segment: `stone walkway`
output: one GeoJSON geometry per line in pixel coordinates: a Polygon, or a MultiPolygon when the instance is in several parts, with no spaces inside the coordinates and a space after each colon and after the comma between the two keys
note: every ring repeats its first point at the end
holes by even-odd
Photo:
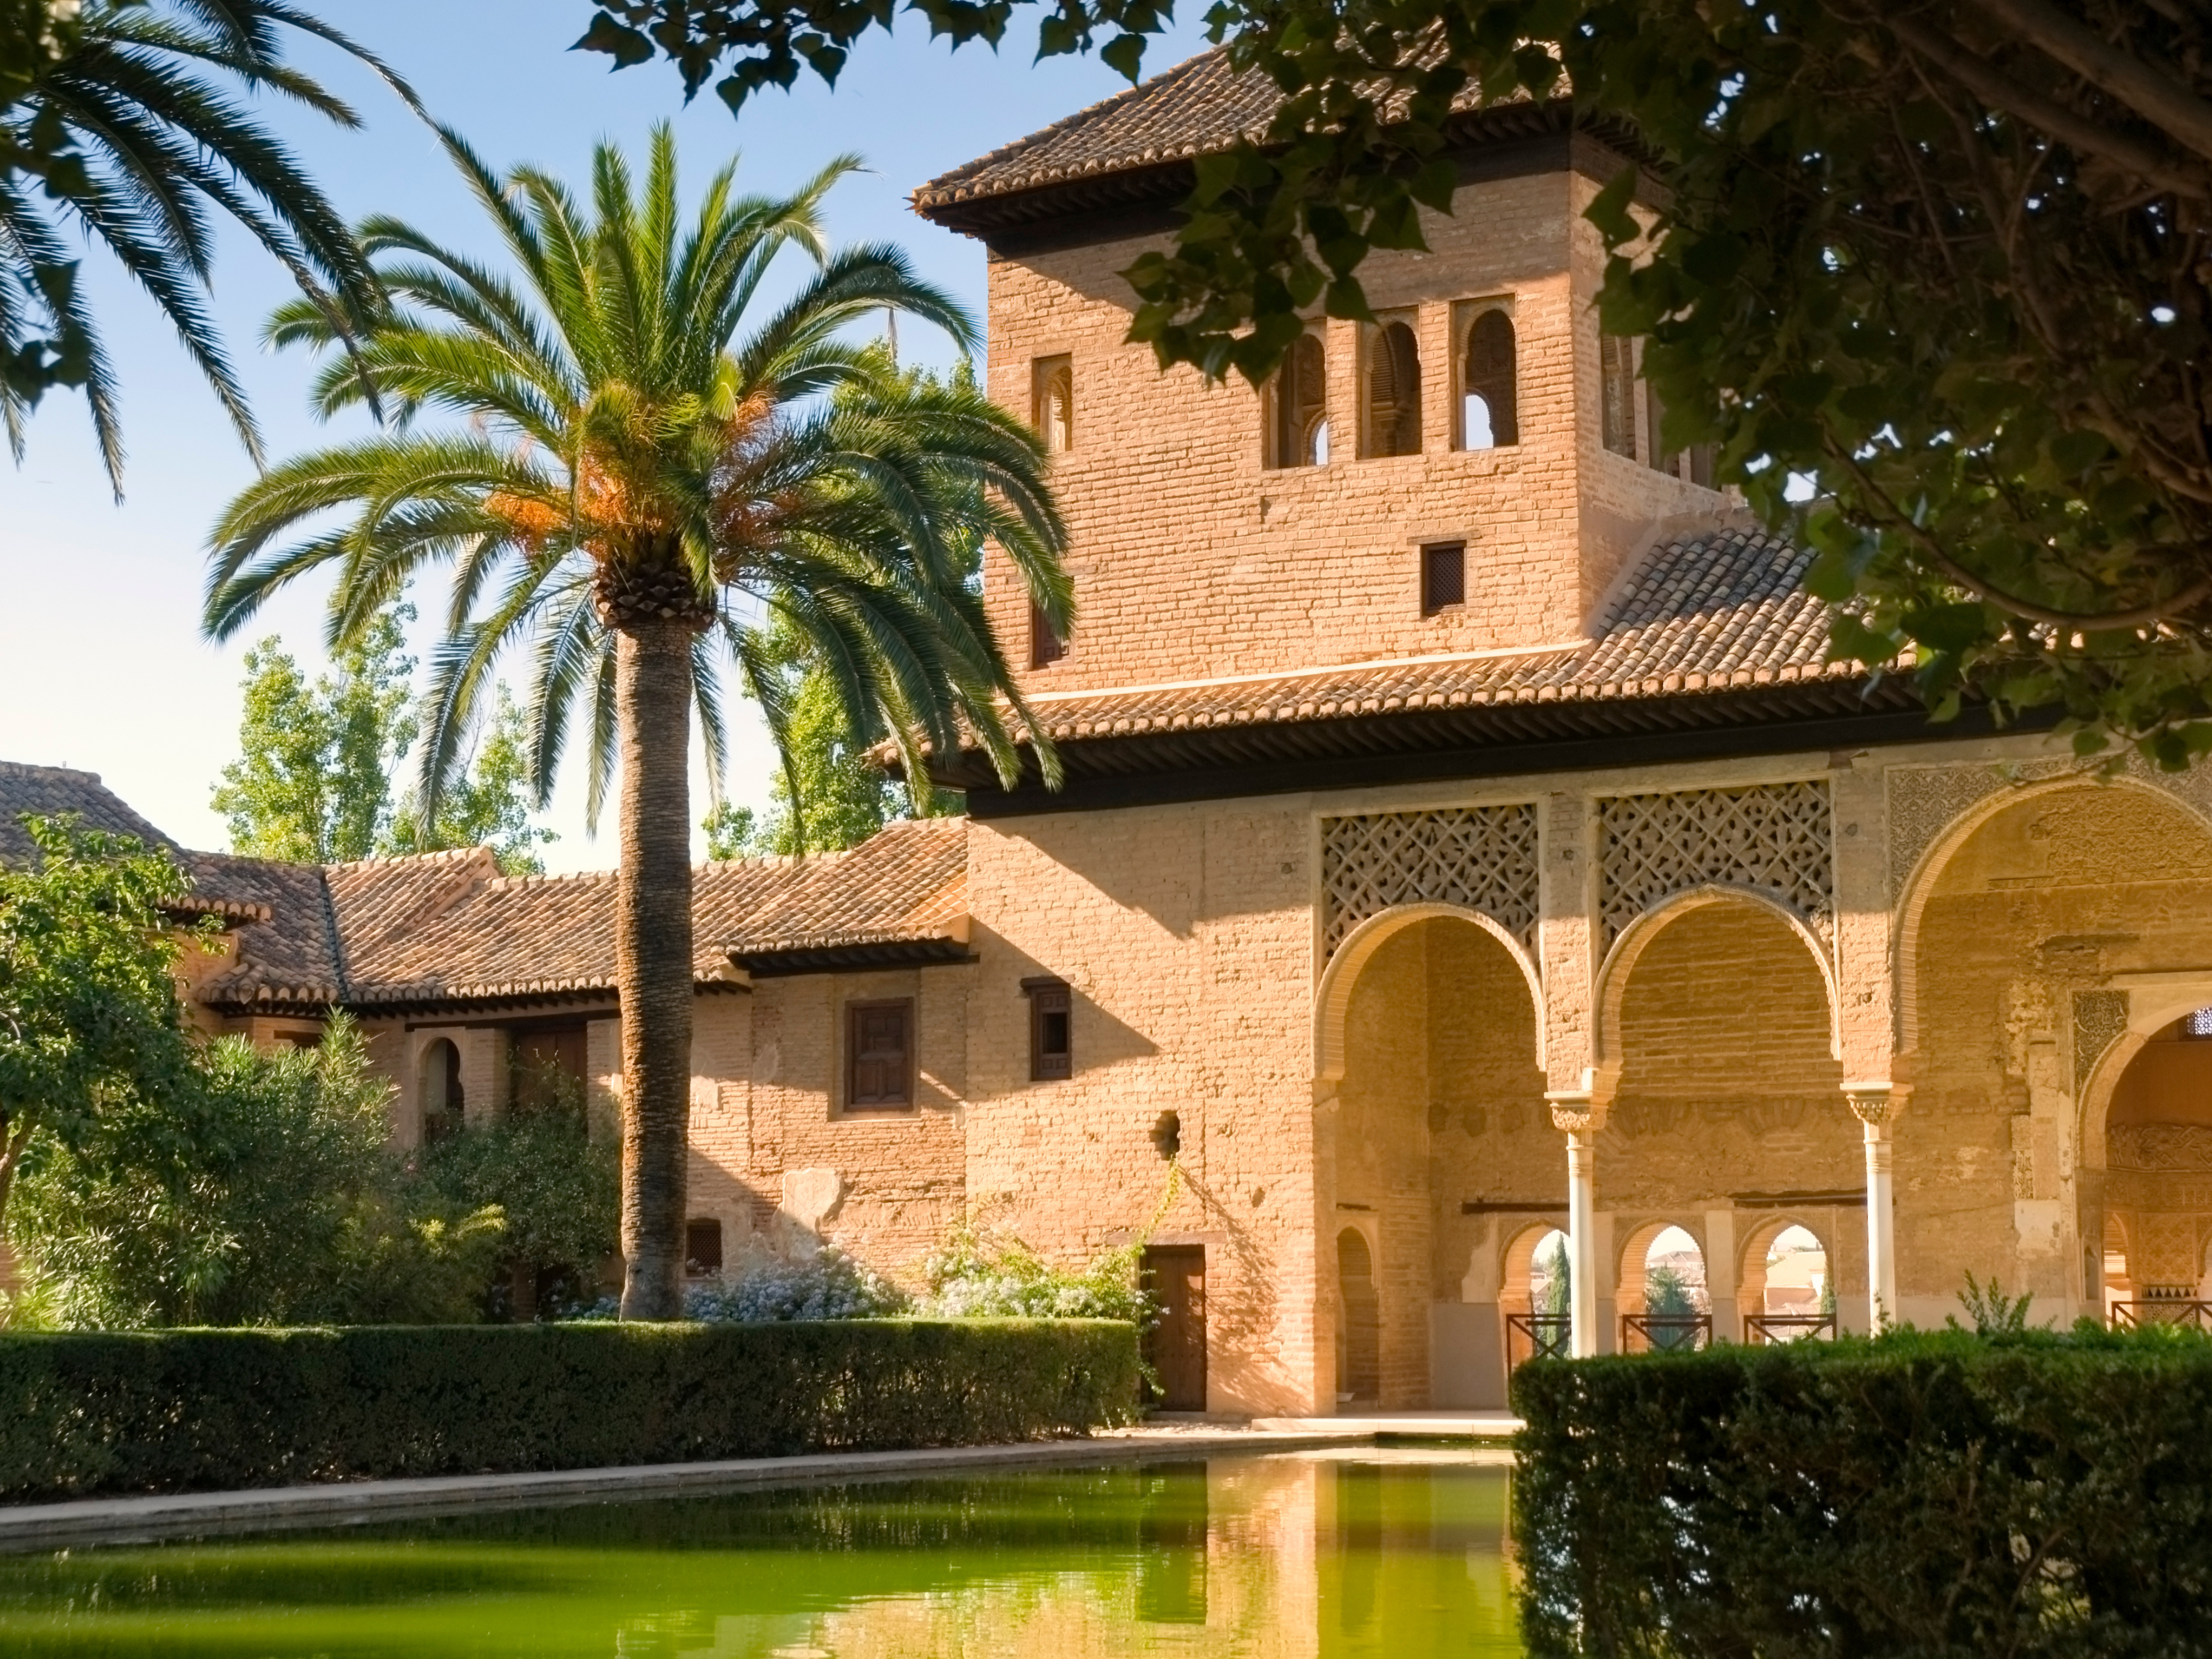
{"type": "Polygon", "coordinates": [[[1504,1413],[1414,1413],[1359,1418],[1231,1419],[1171,1418],[1083,1438],[1005,1445],[848,1453],[542,1472],[351,1481],[242,1491],[104,1498],[0,1507],[0,1553],[21,1553],[88,1545],[150,1541],[170,1537],[359,1524],[461,1512],[719,1492],[777,1486],[877,1480],[945,1473],[1038,1467],[1073,1467],[1212,1454],[1255,1454],[1348,1448],[1402,1437],[1499,1445],[1519,1425],[1504,1413]]]}

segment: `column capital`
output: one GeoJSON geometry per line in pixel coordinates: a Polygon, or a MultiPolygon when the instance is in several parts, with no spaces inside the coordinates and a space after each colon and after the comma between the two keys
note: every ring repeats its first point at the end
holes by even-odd
{"type": "Polygon", "coordinates": [[[1903,1114],[1911,1097],[1911,1085],[1885,1080],[1846,1081],[1841,1087],[1850,1109],[1869,1130],[1890,1127],[1903,1114]]]}
{"type": "Polygon", "coordinates": [[[1593,1134],[1603,1129],[1610,1104],[1609,1099],[1590,1090],[1547,1092],[1545,1097],[1554,1127],[1564,1133],[1593,1134]]]}

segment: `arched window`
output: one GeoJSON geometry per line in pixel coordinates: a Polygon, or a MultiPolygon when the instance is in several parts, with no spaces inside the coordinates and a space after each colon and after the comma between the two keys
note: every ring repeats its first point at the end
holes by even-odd
{"type": "Polygon", "coordinates": [[[465,1100],[458,1048],[452,1041],[441,1038],[430,1042],[423,1051],[420,1072],[423,1143],[433,1143],[459,1131],[465,1120],[465,1100]]]}
{"type": "Polygon", "coordinates": [[[1073,449],[1073,372],[1071,357],[1064,356],[1037,359],[1033,368],[1034,424],[1050,453],[1060,454],[1073,449]]]}
{"type": "Polygon", "coordinates": [[[1470,450],[1517,445],[1516,353],[1515,333],[1510,318],[1503,310],[1491,309],[1480,313],[1468,331],[1463,364],[1461,435],[1462,447],[1470,450]]]}
{"type": "Polygon", "coordinates": [[[1420,453],[1420,368],[1417,345],[1412,328],[1403,321],[1391,321],[1371,332],[1367,368],[1368,403],[1365,453],[1373,458],[1420,453]]]}
{"type": "Polygon", "coordinates": [[[1328,458],[1328,427],[1326,401],[1326,362],[1323,345],[1319,336],[1307,331],[1293,342],[1275,379],[1272,394],[1269,466],[1279,469],[1326,465],[1328,458]]]}

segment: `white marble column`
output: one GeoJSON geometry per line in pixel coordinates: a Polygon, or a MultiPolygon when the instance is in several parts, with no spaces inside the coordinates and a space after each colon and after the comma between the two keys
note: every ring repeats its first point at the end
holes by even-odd
{"type": "Polygon", "coordinates": [[[1876,1332],[1898,1317],[1898,1303],[1892,1161],[1893,1121],[1896,1113],[1893,1093],[1887,1084],[1855,1084],[1844,1086],[1853,1113],[1862,1121],[1865,1158],[1869,1329],[1876,1332]]]}
{"type": "Polygon", "coordinates": [[[1571,1352],[1578,1358],[1601,1352],[1603,1335],[1599,1321],[1600,1273],[1595,1196],[1595,1140],[1605,1117],[1604,1105],[1589,1096],[1553,1096],[1551,1101],[1553,1121],[1566,1135],[1571,1279],[1571,1352]]]}

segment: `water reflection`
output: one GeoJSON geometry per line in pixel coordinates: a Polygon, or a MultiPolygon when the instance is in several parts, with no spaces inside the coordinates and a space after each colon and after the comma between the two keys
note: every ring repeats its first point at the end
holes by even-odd
{"type": "Polygon", "coordinates": [[[379,1656],[603,1655],[641,1659],[1096,1659],[1133,1654],[1310,1659],[1518,1654],[1505,1533],[1507,1470],[1460,1451],[1363,1450],[896,1483],[461,1517],[400,1526],[0,1560],[0,1650],[14,1655],[379,1656]]]}

